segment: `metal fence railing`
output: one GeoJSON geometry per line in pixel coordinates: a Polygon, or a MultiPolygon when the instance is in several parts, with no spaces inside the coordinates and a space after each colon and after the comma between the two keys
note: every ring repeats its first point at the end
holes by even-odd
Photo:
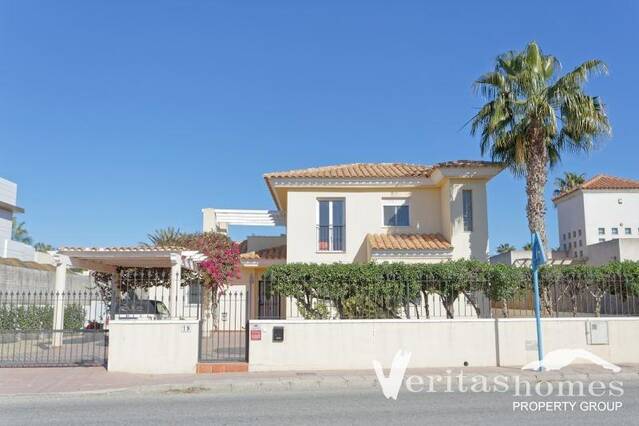
{"type": "MultiPolygon", "coordinates": [[[[532,291],[528,283],[522,283],[521,288],[513,290],[507,297],[490,297],[490,283],[477,281],[465,286],[460,286],[453,282],[430,281],[421,283],[420,290],[406,286],[405,291],[401,290],[389,291],[384,294],[369,294],[365,292],[342,295],[335,297],[318,295],[311,292],[309,298],[297,299],[293,297],[280,298],[273,293],[272,300],[281,300],[279,308],[284,318],[295,319],[429,319],[456,318],[518,318],[534,317],[533,298],[532,291]],[[465,287],[463,291],[453,290],[465,287]]],[[[542,315],[546,317],[614,316],[639,316],[639,296],[633,286],[623,281],[619,280],[605,283],[579,283],[564,281],[543,284],[541,289],[542,315]]]]}
{"type": "Polygon", "coordinates": [[[15,366],[103,365],[106,363],[108,338],[105,323],[108,317],[108,310],[99,293],[94,291],[61,292],[47,291],[16,291],[0,293],[0,367],[15,366]]]}
{"type": "MultiPolygon", "coordinates": [[[[560,281],[542,286],[540,292],[542,307],[542,316],[551,317],[615,316],[639,316],[639,297],[629,284],[621,280],[612,280],[602,285],[598,283],[560,281]]],[[[505,299],[496,299],[491,301],[492,317],[530,317],[534,316],[533,294],[531,288],[523,288],[512,297],[505,299]]]]}

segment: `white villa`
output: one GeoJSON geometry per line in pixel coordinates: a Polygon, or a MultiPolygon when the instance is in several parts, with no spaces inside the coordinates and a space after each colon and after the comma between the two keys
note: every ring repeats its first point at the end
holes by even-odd
{"type": "Polygon", "coordinates": [[[236,210],[203,208],[203,231],[227,232],[230,225],[284,226],[287,234],[277,237],[250,237],[241,244],[242,276],[236,284],[250,287],[259,282],[258,294],[266,293],[259,278],[271,264],[300,262],[315,263],[386,261],[417,262],[439,262],[456,259],[469,258],[487,261],[489,250],[487,214],[487,183],[503,169],[500,165],[492,162],[460,160],[436,164],[432,166],[390,163],[361,163],[268,173],[263,176],[276,206],[276,210],[236,210]]]}
{"type": "Polygon", "coordinates": [[[573,189],[552,199],[557,209],[559,236],[561,247],[568,257],[584,261],[594,265],[604,264],[616,260],[639,260],[639,181],[601,174],[596,176],[573,189]]]}

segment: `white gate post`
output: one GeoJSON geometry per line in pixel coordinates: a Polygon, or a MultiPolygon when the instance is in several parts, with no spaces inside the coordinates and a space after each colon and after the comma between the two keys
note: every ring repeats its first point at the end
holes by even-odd
{"type": "Polygon", "coordinates": [[[59,260],[56,266],[54,294],[55,299],[53,309],[53,333],[52,346],[62,346],[63,334],[61,330],[64,328],[64,296],[66,281],[67,264],[63,260],[59,260]]]}
{"type": "Polygon", "coordinates": [[[177,296],[180,294],[181,268],[181,260],[180,256],[173,257],[172,255],[171,262],[171,284],[169,294],[169,310],[172,318],[178,318],[182,315],[180,313],[181,303],[179,303],[180,299],[181,298],[177,296]]]}
{"type": "Polygon", "coordinates": [[[118,314],[118,312],[115,312],[115,307],[117,303],[119,305],[121,299],[120,290],[121,276],[120,272],[116,269],[116,271],[112,273],[111,292],[111,298],[109,310],[107,314],[112,316],[115,320],[115,314],[118,314]]]}

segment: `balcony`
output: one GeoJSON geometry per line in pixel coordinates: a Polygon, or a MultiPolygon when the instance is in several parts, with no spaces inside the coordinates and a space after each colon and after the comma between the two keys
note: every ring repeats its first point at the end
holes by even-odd
{"type": "Polygon", "coordinates": [[[343,252],[345,249],[345,230],[343,225],[317,225],[316,228],[317,252],[343,252]]]}

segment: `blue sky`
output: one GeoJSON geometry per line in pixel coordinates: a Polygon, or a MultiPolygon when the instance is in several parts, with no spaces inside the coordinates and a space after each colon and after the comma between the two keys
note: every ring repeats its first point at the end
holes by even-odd
{"type": "MultiPolygon", "coordinates": [[[[537,40],[545,51],[558,57],[566,70],[591,57],[607,61],[611,75],[593,80],[586,88],[604,99],[615,133],[590,155],[567,155],[552,177],[565,171],[614,174],[639,179],[637,135],[639,131],[639,88],[637,84],[639,7],[633,2],[533,2],[474,2],[272,1],[268,2],[158,1],[111,2],[6,0],[0,3],[0,175],[19,184],[19,204],[27,209],[22,219],[35,240],[56,245],[128,245],[144,240],[147,232],[170,225],[191,231],[201,230],[201,208],[273,208],[273,203],[260,175],[269,171],[348,162],[410,162],[427,164],[452,159],[480,159],[478,143],[463,126],[483,101],[472,92],[472,80],[492,68],[496,54],[524,47],[529,40],[537,40]]],[[[505,171],[488,185],[491,249],[503,241],[519,246],[527,242],[524,183],[505,171]]],[[[550,204],[547,219],[552,246],[557,246],[556,213],[550,204]]],[[[234,238],[265,229],[235,229],[234,238]]]]}

